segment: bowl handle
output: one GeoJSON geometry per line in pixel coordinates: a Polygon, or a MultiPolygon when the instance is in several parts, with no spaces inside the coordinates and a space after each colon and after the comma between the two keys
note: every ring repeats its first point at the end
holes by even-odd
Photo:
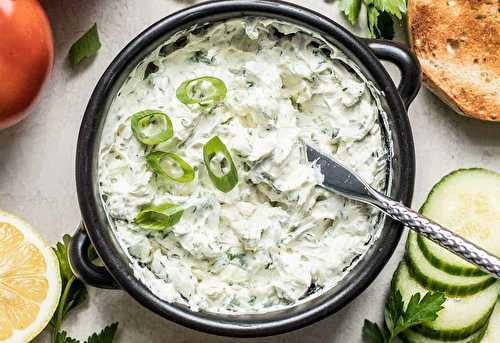
{"type": "Polygon", "coordinates": [[[98,266],[92,262],[89,256],[89,249],[92,243],[82,223],[73,236],[69,245],[68,252],[69,260],[71,268],[76,276],[83,282],[88,285],[99,288],[113,289],[117,289],[119,288],[116,282],[106,268],[101,266],[98,266]]]}
{"type": "Polygon", "coordinates": [[[407,109],[416,96],[421,86],[421,68],[418,60],[414,53],[410,51],[407,47],[399,43],[380,39],[362,39],[373,52],[377,58],[388,61],[395,64],[401,72],[401,80],[398,86],[398,91],[404,103],[407,109]]]}

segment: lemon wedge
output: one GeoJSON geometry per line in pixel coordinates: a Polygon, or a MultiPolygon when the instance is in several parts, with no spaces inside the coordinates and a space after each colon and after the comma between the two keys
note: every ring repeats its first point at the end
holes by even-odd
{"type": "Polygon", "coordinates": [[[28,342],[41,332],[47,325],[52,317],[57,307],[61,290],[61,279],[57,257],[48,245],[33,229],[28,223],[7,213],[0,211],[0,343],[21,343],[28,342]]]}

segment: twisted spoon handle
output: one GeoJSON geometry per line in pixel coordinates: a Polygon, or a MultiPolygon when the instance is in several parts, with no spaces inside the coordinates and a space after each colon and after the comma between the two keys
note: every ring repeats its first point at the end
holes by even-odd
{"type": "Polygon", "coordinates": [[[377,195],[378,201],[375,205],[392,218],[399,221],[411,229],[437,243],[452,252],[477,266],[484,271],[492,274],[500,279],[500,259],[477,246],[471,242],[459,236],[438,224],[422,216],[418,213],[408,208],[401,203],[393,200],[379,193],[377,195]]]}

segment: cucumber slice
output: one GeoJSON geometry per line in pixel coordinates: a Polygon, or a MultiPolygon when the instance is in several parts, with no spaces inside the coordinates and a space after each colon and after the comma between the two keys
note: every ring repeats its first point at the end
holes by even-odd
{"type": "Polygon", "coordinates": [[[500,341],[500,300],[499,300],[496,305],[494,310],[490,318],[490,319],[486,333],[482,341],[480,342],[485,343],[499,343],[500,341]]]}
{"type": "Polygon", "coordinates": [[[471,277],[452,275],[441,270],[432,265],[426,258],[420,249],[417,240],[417,234],[411,231],[408,236],[407,245],[407,261],[411,276],[415,278],[418,282],[429,290],[444,292],[448,296],[465,296],[473,294],[486,288],[495,282],[496,280],[488,275],[471,277]]]}
{"type": "MultiPolygon", "coordinates": [[[[449,174],[434,186],[421,209],[421,213],[439,223],[451,229],[497,256],[500,256],[500,174],[485,169],[476,168],[472,169],[460,169],[449,174]]],[[[460,275],[482,275],[476,267],[436,244],[425,238],[421,238],[420,244],[423,253],[434,266],[451,274],[460,275]]]]}
{"type": "MultiPolygon", "coordinates": [[[[413,330],[429,338],[445,340],[458,340],[466,338],[477,331],[486,324],[493,310],[500,291],[500,284],[497,282],[485,289],[471,296],[458,298],[448,298],[443,305],[444,309],[439,312],[438,317],[435,321],[420,325],[413,328],[413,330]]],[[[411,277],[408,267],[403,260],[396,274],[393,283],[393,287],[400,291],[406,307],[409,300],[413,294],[420,293],[422,297],[429,291],[411,277]]]]}
{"type": "Polygon", "coordinates": [[[400,334],[401,340],[406,343],[444,343],[448,342],[459,343],[476,343],[483,342],[480,340],[484,337],[487,327],[486,325],[479,330],[473,334],[461,340],[449,341],[442,340],[429,338],[411,329],[407,330],[400,334]]]}
{"type": "Polygon", "coordinates": [[[435,243],[420,235],[419,235],[417,239],[418,244],[422,252],[428,261],[434,266],[448,273],[453,275],[466,276],[482,276],[487,274],[479,269],[473,265],[461,259],[459,261],[455,259],[457,256],[447,261],[446,262],[442,260],[442,255],[449,252],[443,253],[442,250],[444,249],[435,243]]]}

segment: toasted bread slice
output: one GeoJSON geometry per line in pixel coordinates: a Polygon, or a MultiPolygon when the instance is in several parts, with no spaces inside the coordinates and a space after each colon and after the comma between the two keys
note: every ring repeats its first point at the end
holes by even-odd
{"type": "Polygon", "coordinates": [[[500,0],[409,0],[408,9],[408,29],[411,44],[421,64],[424,76],[424,81],[428,88],[461,114],[483,120],[500,121],[500,0]]]}

